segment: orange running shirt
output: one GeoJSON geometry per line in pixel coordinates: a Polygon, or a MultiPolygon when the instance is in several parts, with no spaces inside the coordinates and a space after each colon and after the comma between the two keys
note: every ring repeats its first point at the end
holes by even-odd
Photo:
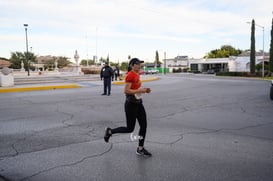
{"type": "Polygon", "coordinates": [[[131,83],[131,89],[134,89],[135,90],[141,87],[140,75],[132,70],[129,72],[128,73],[126,77],[125,82],[127,82],[131,83]]]}

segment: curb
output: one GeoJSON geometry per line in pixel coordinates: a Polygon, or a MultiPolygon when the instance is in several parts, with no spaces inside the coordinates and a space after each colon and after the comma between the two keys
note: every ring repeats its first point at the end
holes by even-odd
{"type": "Polygon", "coordinates": [[[58,85],[42,86],[25,87],[9,88],[2,88],[0,89],[0,93],[19,92],[30,91],[50,90],[59,89],[67,89],[74,88],[78,88],[82,87],[76,84],[68,84],[66,85],[58,85]]]}
{"type": "MultiPolygon", "coordinates": [[[[62,89],[66,89],[79,88],[83,87],[83,86],[76,84],[68,84],[64,85],[54,85],[36,86],[18,87],[0,88],[0,93],[4,93],[19,92],[34,91],[47,90],[62,89]]],[[[154,78],[149,78],[141,80],[141,82],[147,82],[156,80],[160,79],[157,77],[152,77],[154,78]]],[[[125,83],[124,81],[115,81],[117,82],[112,82],[112,85],[121,85],[125,83]]]]}

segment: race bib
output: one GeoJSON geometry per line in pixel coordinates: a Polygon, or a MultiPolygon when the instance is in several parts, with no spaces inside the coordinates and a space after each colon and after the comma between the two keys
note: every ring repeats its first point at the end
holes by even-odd
{"type": "Polygon", "coordinates": [[[134,94],[136,99],[138,100],[142,98],[141,93],[138,93],[134,94]]]}

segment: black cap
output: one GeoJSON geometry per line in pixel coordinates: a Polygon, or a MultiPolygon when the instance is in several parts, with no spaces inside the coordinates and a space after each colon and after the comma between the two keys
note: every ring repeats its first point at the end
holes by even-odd
{"type": "Polygon", "coordinates": [[[137,58],[132,58],[130,61],[129,65],[134,66],[132,65],[137,64],[144,63],[144,61],[140,60],[137,58]]]}

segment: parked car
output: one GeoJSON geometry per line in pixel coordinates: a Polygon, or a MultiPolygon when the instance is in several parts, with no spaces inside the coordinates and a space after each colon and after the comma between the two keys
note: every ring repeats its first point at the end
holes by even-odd
{"type": "Polygon", "coordinates": [[[157,74],[159,71],[156,69],[147,69],[145,72],[145,74],[157,74]]]}
{"type": "Polygon", "coordinates": [[[273,100],[273,80],[271,81],[270,94],[270,99],[273,100]]]}
{"type": "Polygon", "coordinates": [[[141,69],[139,71],[140,76],[141,75],[145,74],[145,71],[141,69]]]}
{"type": "Polygon", "coordinates": [[[214,74],[215,72],[215,70],[214,69],[210,69],[206,72],[209,74],[214,74]]]}
{"type": "Polygon", "coordinates": [[[119,72],[120,76],[123,76],[127,73],[124,71],[120,70],[119,72]]]}

